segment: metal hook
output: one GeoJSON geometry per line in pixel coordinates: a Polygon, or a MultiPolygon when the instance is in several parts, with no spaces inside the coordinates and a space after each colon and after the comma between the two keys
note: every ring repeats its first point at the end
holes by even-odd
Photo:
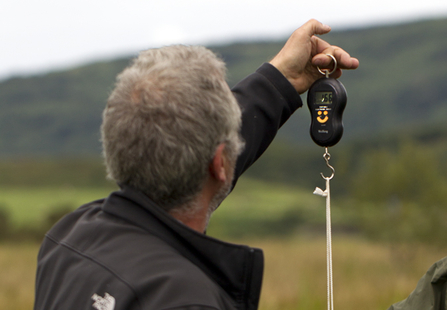
{"type": "Polygon", "coordinates": [[[329,164],[329,159],[330,161],[331,156],[328,151],[328,149],[326,146],[325,150],[325,154],[324,152],[323,158],[325,159],[327,167],[331,169],[332,173],[330,177],[325,177],[322,172],[320,174],[323,179],[327,181],[332,179],[334,177],[335,173],[335,169],[329,164]]]}

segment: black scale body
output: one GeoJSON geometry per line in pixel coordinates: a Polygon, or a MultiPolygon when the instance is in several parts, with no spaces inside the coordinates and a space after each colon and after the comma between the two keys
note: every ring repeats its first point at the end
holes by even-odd
{"type": "Polygon", "coordinates": [[[347,93],[345,88],[342,83],[335,79],[331,78],[321,78],[313,83],[308,91],[307,100],[308,107],[311,113],[311,119],[310,134],[314,142],[318,145],[324,147],[329,147],[334,145],[339,142],[343,134],[343,124],[342,117],[347,101],[347,93]]]}

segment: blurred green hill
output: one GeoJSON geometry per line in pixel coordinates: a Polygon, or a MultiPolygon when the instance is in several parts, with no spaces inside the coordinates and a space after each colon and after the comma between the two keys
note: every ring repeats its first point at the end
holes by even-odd
{"type": "MultiPolygon", "coordinates": [[[[357,70],[345,73],[341,79],[348,91],[348,106],[345,113],[345,136],[341,143],[345,145],[354,140],[366,141],[379,134],[412,136],[424,132],[437,137],[445,135],[444,119],[447,115],[447,98],[444,94],[444,85],[447,81],[447,19],[442,19],[373,28],[335,31],[323,37],[331,43],[342,47],[361,60],[361,67],[357,70]]],[[[77,68],[35,76],[11,78],[0,82],[0,157],[15,156],[100,155],[100,149],[98,129],[101,121],[101,113],[116,76],[130,61],[130,57],[122,59],[88,64],[77,68]]],[[[284,43],[285,39],[275,42],[242,42],[226,45],[210,47],[224,58],[228,65],[230,86],[234,84],[276,54],[284,43]]],[[[308,134],[309,112],[305,108],[298,111],[291,121],[280,131],[279,139],[290,143],[311,144],[308,134]]]]}
{"type": "MultiPolygon", "coordinates": [[[[383,149],[395,155],[411,140],[413,148],[421,151],[436,150],[436,160],[438,172],[447,175],[447,166],[442,161],[447,152],[447,127],[444,122],[447,115],[447,99],[444,95],[444,85],[447,81],[447,18],[379,27],[334,31],[324,36],[327,41],[344,48],[360,60],[361,67],[354,71],[346,71],[341,79],[348,92],[348,104],[344,116],[345,132],[344,137],[331,153],[337,169],[337,177],[341,179],[334,188],[347,193],[357,174],[365,169],[368,158],[383,149]]],[[[88,64],[76,68],[28,77],[15,77],[0,82],[0,156],[3,160],[0,183],[14,185],[27,178],[26,184],[32,183],[33,175],[27,167],[38,167],[30,158],[45,158],[42,171],[59,170],[67,165],[62,158],[83,158],[84,165],[69,163],[70,167],[85,167],[85,172],[92,176],[91,170],[101,174],[99,131],[102,111],[116,76],[131,61],[130,57],[88,64]],[[29,159],[22,165],[18,164],[17,158],[29,159]],[[18,167],[24,167],[21,174],[18,167]]],[[[249,170],[249,176],[304,185],[314,184],[320,181],[319,172],[326,167],[321,158],[322,150],[312,143],[308,133],[309,115],[303,95],[304,105],[280,131],[277,139],[261,160],[249,170]]],[[[273,42],[242,42],[210,47],[224,59],[228,66],[229,74],[229,84],[233,85],[275,55],[283,45],[287,38],[273,42]]],[[[43,178],[36,175],[36,182],[55,182],[56,177],[43,178]]],[[[96,181],[104,176],[95,175],[88,178],[96,181]]],[[[70,169],[81,175],[82,168],[70,169]]]]}

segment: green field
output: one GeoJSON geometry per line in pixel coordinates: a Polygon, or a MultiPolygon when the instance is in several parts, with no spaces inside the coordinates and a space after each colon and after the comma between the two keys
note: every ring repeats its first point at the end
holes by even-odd
{"type": "MultiPolygon", "coordinates": [[[[260,305],[260,310],[322,309],[326,308],[326,248],[324,236],[325,202],[324,198],[312,195],[312,191],[243,177],[239,182],[235,190],[213,215],[208,231],[209,235],[238,243],[246,244],[264,249],[266,262],[264,282],[260,305]]],[[[446,255],[441,243],[435,244],[381,240],[381,242],[373,241],[357,231],[342,229],[356,218],[363,218],[356,213],[365,213],[365,209],[358,206],[352,209],[344,198],[334,196],[332,212],[335,232],[333,238],[335,308],[340,309],[360,309],[371,310],[386,309],[393,303],[403,299],[414,289],[418,280],[433,263],[446,255]]],[[[73,186],[56,186],[50,187],[22,186],[18,187],[3,187],[0,196],[0,206],[8,212],[14,227],[25,227],[42,222],[52,211],[73,209],[84,203],[107,196],[113,187],[86,188],[73,186]]],[[[34,298],[34,282],[38,244],[30,242],[15,243],[6,241],[0,245],[0,309],[17,310],[31,309],[34,298]]],[[[375,211],[374,206],[370,204],[369,212],[375,211]]],[[[382,226],[382,231],[389,228],[382,226]]]]}
{"type": "Polygon", "coordinates": [[[15,225],[21,226],[26,225],[34,225],[41,222],[49,212],[59,209],[74,209],[79,206],[90,201],[105,197],[109,194],[111,188],[89,188],[67,187],[2,187],[0,195],[0,208],[6,210],[10,217],[11,222],[15,225]]]}
{"type": "MultiPolygon", "coordinates": [[[[307,221],[324,220],[324,200],[298,188],[289,187],[279,184],[272,184],[247,178],[240,178],[236,188],[214,214],[210,227],[213,232],[212,226],[216,226],[214,230],[216,232],[225,230],[224,224],[227,220],[260,221],[267,220],[273,222],[280,220],[283,216],[305,216],[307,221]],[[313,219],[317,216],[321,219],[313,219]]],[[[106,197],[115,187],[96,187],[88,188],[72,186],[51,186],[41,187],[31,186],[29,187],[3,187],[0,193],[0,207],[8,213],[13,224],[19,226],[33,225],[44,220],[45,216],[53,211],[60,209],[74,209],[85,203],[106,197]]]]}

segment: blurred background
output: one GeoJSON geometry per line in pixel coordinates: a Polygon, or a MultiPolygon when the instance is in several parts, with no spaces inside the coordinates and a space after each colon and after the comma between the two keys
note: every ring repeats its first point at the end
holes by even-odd
{"type": "MultiPolygon", "coordinates": [[[[332,204],[335,306],[347,309],[387,309],[389,305],[406,297],[429,266],[446,255],[447,232],[447,98],[444,91],[447,80],[447,1],[410,2],[377,0],[372,3],[351,0],[310,2],[286,1],[174,1],[79,1],[75,2],[18,0],[5,3],[0,14],[0,109],[0,309],[31,309],[34,298],[34,276],[38,248],[44,234],[61,216],[87,202],[106,196],[118,187],[105,179],[99,136],[101,114],[117,74],[143,49],[172,44],[200,44],[209,47],[224,59],[228,67],[228,82],[232,86],[276,54],[293,31],[312,17],[331,26],[333,30],[322,38],[341,47],[360,60],[360,69],[345,72],[340,79],[348,91],[348,103],[344,116],[345,133],[343,139],[329,150],[336,173],[331,183],[332,204]]],[[[322,157],[324,150],[313,143],[309,135],[310,116],[305,104],[279,132],[276,140],[260,160],[242,177],[234,191],[212,217],[208,234],[225,240],[263,248],[266,256],[265,277],[260,309],[320,309],[326,305],[325,200],[311,194],[316,186],[325,187],[319,173],[330,174],[322,157]]]]}

